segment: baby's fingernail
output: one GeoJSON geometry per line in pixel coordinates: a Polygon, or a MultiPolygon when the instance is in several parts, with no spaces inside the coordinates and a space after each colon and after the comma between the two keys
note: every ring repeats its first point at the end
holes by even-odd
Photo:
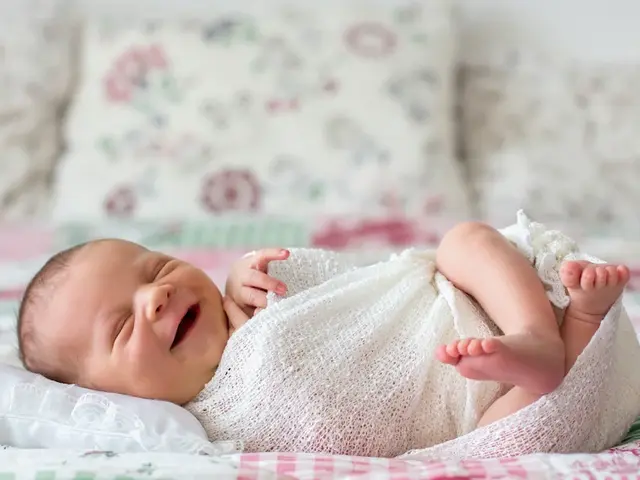
{"type": "Polygon", "coordinates": [[[284,295],[286,292],[286,286],[283,284],[279,284],[276,288],[276,293],[280,295],[284,295]]]}
{"type": "Polygon", "coordinates": [[[280,252],[281,255],[286,255],[290,252],[288,250],[284,249],[283,248],[280,252]]]}

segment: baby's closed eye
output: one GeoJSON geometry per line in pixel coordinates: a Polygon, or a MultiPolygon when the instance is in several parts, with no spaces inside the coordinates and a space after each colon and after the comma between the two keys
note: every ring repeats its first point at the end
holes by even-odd
{"type": "Polygon", "coordinates": [[[148,282],[152,282],[163,275],[167,273],[167,269],[165,267],[169,266],[172,262],[171,263],[171,258],[163,256],[153,263],[153,268],[149,272],[147,279],[148,282]]]}
{"type": "Polygon", "coordinates": [[[114,345],[118,339],[127,323],[133,316],[131,309],[124,309],[113,315],[114,321],[114,327],[111,344],[114,345]]]}

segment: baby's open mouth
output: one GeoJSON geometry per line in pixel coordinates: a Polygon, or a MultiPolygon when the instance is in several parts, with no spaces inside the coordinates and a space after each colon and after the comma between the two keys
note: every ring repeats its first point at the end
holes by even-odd
{"type": "Polygon", "coordinates": [[[189,308],[184,316],[181,321],[176,331],[175,337],[171,346],[172,349],[181,343],[181,342],[188,334],[192,329],[195,324],[200,312],[200,308],[199,304],[194,304],[189,308]]]}

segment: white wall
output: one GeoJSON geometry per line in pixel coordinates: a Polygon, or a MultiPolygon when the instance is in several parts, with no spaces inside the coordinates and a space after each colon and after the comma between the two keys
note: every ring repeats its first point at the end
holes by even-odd
{"type": "MultiPolygon", "coordinates": [[[[640,62],[640,0],[455,0],[460,8],[461,18],[461,53],[466,60],[482,62],[495,54],[515,45],[535,44],[580,59],[591,60],[640,62]]],[[[173,18],[180,17],[190,17],[203,18],[210,14],[212,6],[232,5],[236,7],[268,9],[270,4],[284,0],[79,0],[93,16],[102,16],[106,14],[133,19],[147,16],[173,18]]],[[[344,2],[350,0],[292,0],[299,3],[303,1],[318,3],[344,2]]],[[[367,0],[371,2],[396,2],[399,0],[367,0]]]]}
{"type": "Polygon", "coordinates": [[[579,59],[605,61],[640,62],[640,0],[459,0],[462,20],[461,52],[466,59],[479,60],[490,56],[492,52],[511,45],[537,43],[579,59]]]}

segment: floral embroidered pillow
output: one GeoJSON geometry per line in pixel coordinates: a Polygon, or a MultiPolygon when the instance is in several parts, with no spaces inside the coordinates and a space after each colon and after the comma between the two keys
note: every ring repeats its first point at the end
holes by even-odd
{"type": "Polygon", "coordinates": [[[458,220],[467,216],[466,195],[452,151],[451,87],[453,58],[450,0],[430,0],[421,2],[363,6],[349,2],[349,6],[279,7],[264,15],[226,14],[207,22],[146,24],[133,28],[88,25],[86,32],[81,85],[67,125],[69,149],[57,180],[56,218],[68,220],[92,220],[105,217],[202,219],[221,214],[254,213],[278,215],[408,215],[417,218],[458,220]]]}

